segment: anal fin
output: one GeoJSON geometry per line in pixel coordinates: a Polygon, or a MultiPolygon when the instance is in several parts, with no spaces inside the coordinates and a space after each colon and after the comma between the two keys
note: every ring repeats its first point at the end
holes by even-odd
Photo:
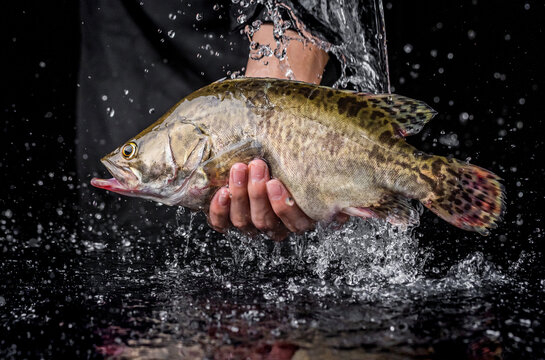
{"type": "Polygon", "coordinates": [[[377,205],[369,207],[350,207],[344,208],[342,212],[351,216],[357,216],[363,218],[380,218],[389,222],[393,225],[405,227],[411,226],[415,226],[419,224],[419,212],[411,205],[409,200],[403,196],[398,194],[385,194],[377,205]]]}

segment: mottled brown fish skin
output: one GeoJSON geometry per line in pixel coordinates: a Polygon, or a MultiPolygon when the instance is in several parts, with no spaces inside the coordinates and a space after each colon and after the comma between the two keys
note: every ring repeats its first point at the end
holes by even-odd
{"type": "MultiPolygon", "coordinates": [[[[269,162],[273,176],[279,178],[288,188],[303,211],[313,219],[321,220],[348,206],[364,207],[378,205],[385,192],[400,192],[410,197],[419,199],[424,197],[432,190],[427,182],[418,177],[418,160],[414,157],[415,149],[394,134],[395,128],[387,121],[376,123],[377,119],[386,118],[386,109],[352,92],[310,85],[305,83],[258,79],[228,80],[215,83],[190,95],[186,100],[191,104],[188,108],[194,109],[191,119],[209,131],[218,152],[221,147],[246,137],[256,138],[264,146],[264,158],[269,162]]],[[[178,116],[190,116],[185,108],[178,116]]]]}
{"type": "Polygon", "coordinates": [[[181,168],[174,172],[187,174],[173,181],[196,191],[197,197],[187,206],[205,208],[214,189],[226,182],[230,166],[236,161],[247,161],[258,154],[268,162],[273,176],[282,181],[290,191],[299,207],[313,220],[328,220],[341,211],[359,216],[369,212],[393,222],[410,223],[414,218],[408,199],[416,199],[445,220],[461,228],[486,234],[499,220],[504,202],[503,188],[498,177],[487,170],[452,159],[422,153],[406,142],[403,137],[417,133],[435,115],[434,111],[422,102],[394,94],[374,95],[357,93],[293,81],[258,78],[251,78],[220,81],[209,85],[187,96],[160,119],[134,138],[143,145],[167,132],[173,167],[181,168]],[[195,136],[206,140],[199,140],[198,155],[203,167],[188,182],[186,178],[197,158],[193,149],[195,136]],[[180,163],[186,163],[186,168],[182,172],[180,163]]]}

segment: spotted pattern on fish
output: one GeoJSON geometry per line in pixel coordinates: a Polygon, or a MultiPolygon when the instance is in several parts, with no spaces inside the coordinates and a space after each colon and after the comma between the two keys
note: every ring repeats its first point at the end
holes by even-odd
{"type": "MultiPolygon", "coordinates": [[[[260,78],[226,80],[214,83],[189,95],[155,123],[134,139],[143,143],[156,132],[169,131],[169,124],[180,122],[193,124],[207,139],[207,162],[217,162],[216,168],[224,169],[223,159],[246,161],[249,155],[230,151],[233,144],[255,141],[260,144],[264,159],[269,163],[272,175],[284,183],[301,209],[310,217],[316,220],[328,219],[343,209],[373,209],[377,216],[411,223],[413,214],[407,199],[418,200],[443,219],[459,227],[485,234],[500,218],[504,202],[504,193],[498,177],[487,170],[452,159],[422,153],[406,142],[404,136],[417,134],[436,112],[423,102],[393,94],[363,94],[293,81],[260,78]]],[[[210,171],[208,176],[227,177],[227,171],[210,171]]],[[[214,178],[210,183],[215,186],[227,180],[214,178]]],[[[205,207],[193,199],[190,206],[205,207]]],[[[141,169],[153,178],[154,170],[141,169]]],[[[202,186],[207,177],[201,177],[198,186],[202,186]]],[[[166,170],[158,166],[159,172],[166,170]]]]}
{"type": "MultiPolygon", "coordinates": [[[[429,199],[423,201],[424,205],[444,219],[463,229],[476,231],[484,235],[488,234],[490,228],[496,228],[504,210],[505,205],[505,191],[498,176],[485,169],[464,163],[454,159],[437,158],[432,161],[430,166],[432,174],[436,179],[432,194],[429,199]]],[[[421,176],[429,178],[425,174],[430,172],[422,167],[421,176]]]]}

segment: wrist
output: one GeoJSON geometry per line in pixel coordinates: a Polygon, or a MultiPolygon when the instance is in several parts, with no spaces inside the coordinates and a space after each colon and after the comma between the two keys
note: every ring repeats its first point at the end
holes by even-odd
{"type": "MultiPolygon", "coordinates": [[[[289,30],[283,35],[289,38],[286,56],[282,61],[273,55],[264,57],[258,60],[252,59],[252,55],[256,56],[257,50],[251,50],[245,74],[248,77],[269,77],[283,79],[290,79],[319,84],[329,57],[326,52],[317,46],[306,40],[294,31],[289,30]]],[[[273,35],[273,26],[269,24],[264,24],[254,35],[252,40],[256,42],[261,46],[268,45],[272,50],[276,48],[276,41],[273,35]]]]}

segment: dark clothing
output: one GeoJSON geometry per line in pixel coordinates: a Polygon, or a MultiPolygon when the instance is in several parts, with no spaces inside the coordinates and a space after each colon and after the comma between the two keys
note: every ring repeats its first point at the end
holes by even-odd
{"type": "MultiPolygon", "coordinates": [[[[237,71],[243,73],[249,51],[246,36],[241,34],[244,27],[258,19],[264,22],[271,22],[265,5],[234,5],[229,1],[146,1],[128,0],[114,1],[100,0],[91,2],[81,0],[82,40],[77,117],[77,160],[81,205],[84,213],[101,209],[108,204],[107,210],[115,219],[119,215],[118,221],[133,220],[135,216],[145,218],[157,211],[155,203],[125,198],[120,201],[118,196],[98,189],[89,189],[89,182],[92,176],[109,177],[99,159],[148,126],[182,98],[197,89],[237,71]]],[[[298,17],[309,23],[314,35],[333,43],[343,41],[342,37],[335,36],[337,28],[331,28],[331,21],[336,18],[316,11],[304,0],[300,5],[290,2],[298,17]]],[[[322,83],[330,85],[339,77],[331,60],[322,83]]],[[[290,20],[290,13],[282,9],[281,14],[283,19],[290,20]]],[[[377,0],[366,0],[373,3],[377,0]]]]}
{"type": "Polygon", "coordinates": [[[148,126],[182,98],[197,89],[243,68],[246,64],[249,44],[239,32],[230,32],[229,1],[217,1],[218,7],[207,1],[195,1],[191,3],[176,1],[145,1],[142,6],[137,0],[111,1],[102,0],[90,2],[81,0],[82,40],[77,116],[77,164],[83,213],[94,212],[106,206],[109,213],[117,213],[122,223],[124,218],[133,219],[136,213],[144,217],[157,211],[155,204],[139,199],[124,199],[120,202],[117,196],[98,189],[90,188],[89,182],[92,176],[109,177],[99,159],[148,126]]]}
{"type": "Polygon", "coordinates": [[[176,1],[147,1],[142,5],[133,0],[115,1],[81,1],[82,44],[78,101],[78,164],[80,177],[84,178],[104,171],[99,159],[150,124],[187,94],[227,75],[229,71],[241,70],[245,66],[248,51],[247,42],[239,33],[229,32],[228,1],[219,2],[221,8],[216,11],[208,1],[190,3],[176,1]]]}

